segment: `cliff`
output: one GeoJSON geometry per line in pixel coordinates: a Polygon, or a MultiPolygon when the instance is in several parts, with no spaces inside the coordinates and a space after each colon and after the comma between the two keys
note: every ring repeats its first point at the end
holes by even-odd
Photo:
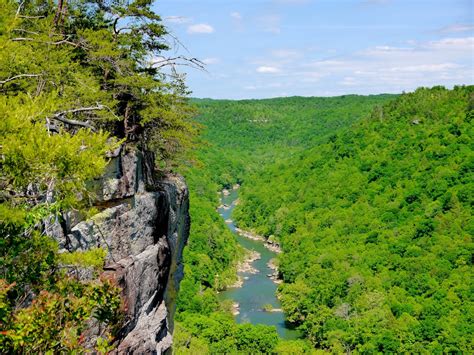
{"type": "MultiPolygon", "coordinates": [[[[114,353],[162,353],[171,348],[176,294],[183,275],[182,253],[188,237],[190,225],[188,191],[183,178],[177,175],[169,174],[158,178],[154,175],[153,156],[130,146],[125,146],[110,154],[111,160],[104,175],[92,184],[96,195],[94,204],[100,212],[85,221],[72,214],[68,214],[63,223],[53,222],[48,227],[48,232],[58,240],[61,249],[65,251],[87,250],[92,247],[101,247],[108,250],[105,267],[101,276],[113,280],[122,290],[125,317],[121,325],[114,353]]],[[[87,342],[94,343],[96,337],[100,332],[98,325],[92,323],[87,333],[87,342]]],[[[86,270],[80,270],[80,277],[85,279],[92,277],[86,270]]]]}

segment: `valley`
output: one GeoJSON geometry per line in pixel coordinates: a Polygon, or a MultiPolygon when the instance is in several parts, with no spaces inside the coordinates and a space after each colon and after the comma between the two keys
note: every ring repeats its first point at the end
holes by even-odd
{"type": "MultiPolygon", "coordinates": [[[[239,228],[281,244],[283,253],[276,257],[283,283],[276,287],[267,277],[266,257],[256,261],[263,273],[240,275],[245,277],[242,288],[232,288],[239,263],[246,256],[241,247],[267,252],[260,242],[225,233],[220,245],[235,250],[235,259],[222,264],[203,243],[201,249],[212,263],[221,268],[204,293],[208,302],[211,289],[215,289],[213,306],[200,306],[198,315],[189,311],[178,314],[178,319],[190,336],[197,336],[207,343],[211,352],[221,349],[239,349],[239,330],[216,342],[200,335],[196,330],[208,328],[211,333],[221,332],[236,320],[234,327],[247,327],[245,337],[251,337],[253,343],[264,342],[269,334],[280,335],[280,339],[269,346],[277,352],[302,352],[314,347],[340,352],[348,347],[358,351],[381,349],[385,351],[451,348],[448,344],[441,346],[432,335],[442,331],[457,339],[452,349],[465,349],[469,347],[461,335],[468,331],[469,310],[456,315],[457,304],[468,306],[467,284],[459,281],[469,279],[470,232],[471,160],[468,146],[472,136],[471,117],[471,87],[458,87],[453,90],[437,87],[399,96],[316,98],[293,98],[236,102],[198,101],[205,137],[210,145],[198,153],[204,167],[199,173],[190,170],[187,176],[191,186],[206,193],[214,208],[207,213],[221,217],[203,230],[239,228]],[[446,293],[456,295],[456,301],[442,301],[444,311],[434,311],[431,296],[446,293]],[[283,319],[300,332],[301,339],[285,336],[283,319]],[[216,194],[224,187],[233,192],[224,198],[225,209],[216,194]],[[236,182],[241,183],[237,207],[232,202],[236,192],[230,189],[236,182]],[[281,308],[283,313],[262,312],[264,306],[281,308]],[[257,112],[268,118],[265,122],[253,120],[257,112]],[[445,319],[435,327],[433,317],[445,319]],[[204,321],[200,314],[207,314],[213,321],[204,321]],[[450,327],[449,319],[456,319],[456,326],[450,327]],[[410,343],[403,339],[415,335],[410,343]],[[223,284],[221,274],[229,281],[223,284]],[[198,174],[199,185],[193,184],[198,174]]],[[[193,251],[192,232],[189,252],[193,251]]]]}

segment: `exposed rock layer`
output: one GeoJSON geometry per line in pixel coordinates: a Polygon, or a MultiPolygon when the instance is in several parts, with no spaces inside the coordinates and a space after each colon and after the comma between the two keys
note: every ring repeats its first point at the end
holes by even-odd
{"type": "MultiPolygon", "coordinates": [[[[95,182],[93,187],[96,192],[95,204],[101,211],[88,220],[78,222],[77,217],[69,215],[61,227],[56,222],[49,226],[51,233],[58,241],[61,248],[69,251],[86,250],[92,247],[102,247],[108,250],[103,276],[113,280],[121,288],[125,306],[125,319],[117,342],[116,353],[163,353],[171,347],[176,294],[183,275],[182,253],[189,234],[190,221],[188,212],[189,204],[187,187],[182,177],[170,174],[157,179],[153,174],[153,157],[132,147],[124,147],[112,154],[112,158],[103,177],[95,182]]],[[[94,330],[90,329],[90,341],[94,342],[94,330]]]]}

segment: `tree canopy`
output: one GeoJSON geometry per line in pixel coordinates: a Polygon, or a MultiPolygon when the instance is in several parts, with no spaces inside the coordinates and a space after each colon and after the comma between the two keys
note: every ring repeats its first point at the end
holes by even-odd
{"type": "Polygon", "coordinates": [[[430,89],[422,88],[377,108],[366,118],[346,129],[329,137],[328,142],[314,147],[286,160],[267,166],[257,174],[247,178],[241,192],[242,202],[234,214],[242,228],[250,228],[266,236],[272,235],[282,243],[284,253],[279,258],[280,272],[284,282],[279,290],[283,307],[290,321],[300,326],[315,347],[340,352],[472,352],[472,275],[473,229],[472,208],[474,201],[472,137],[473,87],[456,87],[452,90],[436,87],[430,89]]]}

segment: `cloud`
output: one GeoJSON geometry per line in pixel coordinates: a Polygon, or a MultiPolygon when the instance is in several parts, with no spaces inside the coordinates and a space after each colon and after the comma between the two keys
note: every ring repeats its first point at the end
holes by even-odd
{"type": "Polygon", "coordinates": [[[452,63],[441,63],[439,64],[429,64],[411,65],[399,67],[394,67],[390,68],[390,71],[395,72],[439,72],[454,69],[461,67],[460,65],[452,63]]]}
{"type": "Polygon", "coordinates": [[[263,82],[263,83],[248,85],[244,86],[243,89],[248,90],[253,90],[272,89],[281,88],[285,87],[285,85],[279,82],[263,82]]]}
{"type": "Polygon", "coordinates": [[[273,50],[271,53],[273,57],[281,59],[292,60],[298,59],[304,56],[302,52],[297,50],[283,49],[276,49],[278,50],[273,50]]]}
{"type": "Polygon", "coordinates": [[[220,60],[219,58],[211,57],[210,58],[206,58],[202,60],[203,63],[207,65],[217,64],[221,61],[220,60]]]}
{"type": "Polygon", "coordinates": [[[446,50],[460,52],[458,51],[465,52],[469,52],[472,54],[474,46],[474,37],[465,37],[463,38],[446,38],[436,41],[432,41],[428,43],[428,44],[424,46],[428,49],[442,50],[446,50]]]}
{"type": "Polygon", "coordinates": [[[263,93],[267,96],[277,95],[281,92],[278,83],[284,83],[285,90],[295,95],[341,95],[349,93],[368,94],[386,92],[398,93],[413,90],[420,86],[444,85],[449,87],[454,85],[474,83],[474,68],[472,64],[472,49],[474,45],[474,37],[451,38],[447,37],[437,40],[420,42],[416,41],[408,41],[404,45],[396,46],[378,45],[340,56],[324,59],[308,60],[309,52],[287,49],[277,49],[269,52],[267,56],[255,59],[248,64],[256,66],[256,72],[266,76],[258,77],[245,89],[263,93]],[[258,82],[259,77],[263,82],[258,82]]]}
{"type": "Polygon", "coordinates": [[[324,80],[331,80],[344,87],[356,87],[358,92],[366,93],[383,91],[390,92],[397,92],[414,89],[419,86],[469,84],[474,81],[474,70],[472,66],[472,49],[474,45],[474,36],[464,38],[446,38],[438,40],[419,43],[413,42],[411,46],[396,47],[392,46],[376,46],[336,60],[324,60],[314,61],[303,66],[302,75],[309,78],[309,74],[318,75],[324,80]]]}
{"type": "Polygon", "coordinates": [[[278,34],[281,32],[280,23],[280,16],[276,15],[268,15],[258,18],[258,21],[263,30],[270,33],[278,34]]]}
{"type": "Polygon", "coordinates": [[[467,32],[474,31],[474,25],[466,24],[455,24],[448,26],[444,27],[439,30],[440,33],[454,33],[467,32]]]}
{"type": "Polygon", "coordinates": [[[232,18],[239,21],[242,20],[242,15],[238,12],[232,12],[230,15],[232,18]]]}
{"type": "Polygon", "coordinates": [[[190,34],[209,34],[214,32],[214,28],[211,25],[202,23],[201,24],[197,24],[191,25],[188,27],[187,32],[190,34]]]}
{"type": "Polygon", "coordinates": [[[272,73],[270,74],[279,73],[280,71],[280,69],[276,67],[272,66],[260,66],[255,70],[259,73],[272,73]]]}
{"type": "Polygon", "coordinates": [[[170,23],[181,24],[186,24],[191,22],[191,20],[189,17],[181,16],[169,16],[164,18],[165,21],[170,23]]]}

